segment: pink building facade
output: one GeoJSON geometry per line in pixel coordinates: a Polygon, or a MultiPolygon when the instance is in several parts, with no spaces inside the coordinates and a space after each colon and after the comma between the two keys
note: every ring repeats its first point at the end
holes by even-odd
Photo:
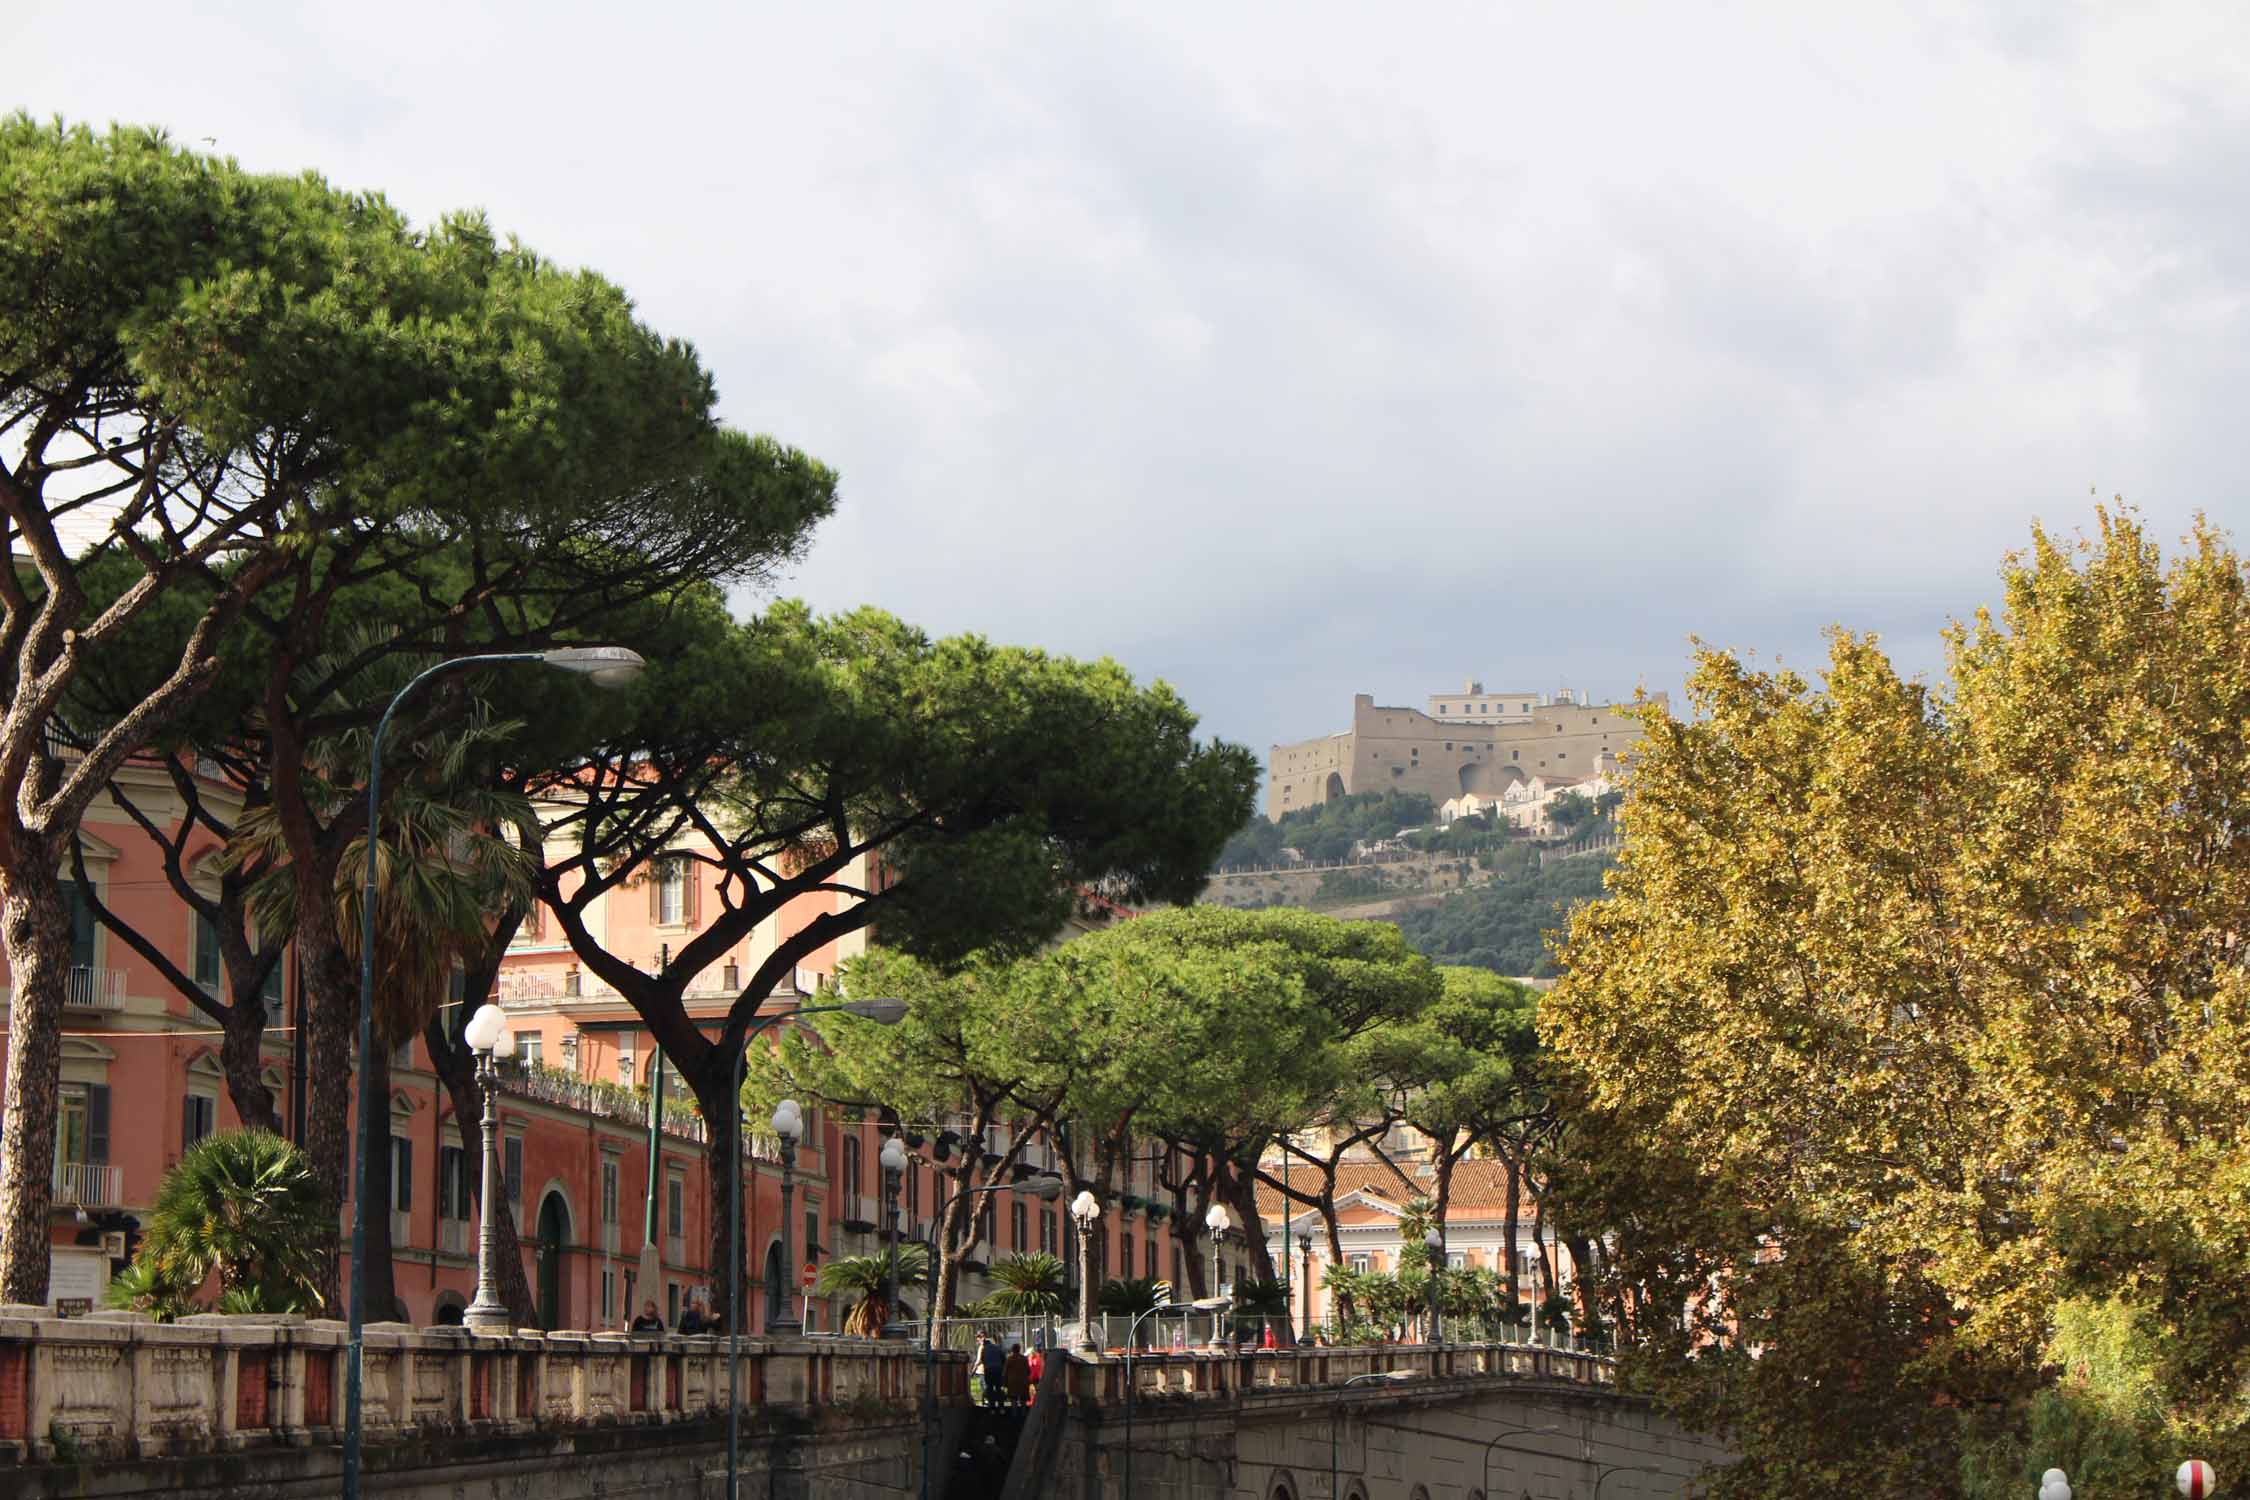
{"type": "MultiPolygon", "coordinates": [[[[701,1120],[671,1077],[652,1173],[646,1099],[657,1073],[656,1046],[627,1003],[585,973],[546,912],[517,934],[494,996],[508,1018],[499,1102],[501,1166],[543,1326],[614,1329],[653,1300],[670,1326],[692,1289],[708,1284],[712,1218],[724,1212],[725,1181],[712,1182],[701,1120]],[[644,1286],[640,1270],[653,1206],[657,1281],[644,1286]]],[[[84,914],[63,1022],[62,1094],[53,1182],[51,1300],[98,1299],[105,1279],[125,1264],[162,1176],[198,1138],[240,1126],[218,1062],[218,1031],[161,972],[84,914]]],[[[794,1169],[793,1225],[782,1225],[781,1172],[775,1143],[754,1137],[744,1173],[748,1329],[761,1329],[786,1294],[810,1331],[833,1330],[846,1309],[771,1282],[787,1232],[791,1272],[836,1256],[881,1253],[882,1197],[876,1127],[809,1106],[794,1169]]],[[[474,1293],[477,1215],[450,1099],[418,1040],[393,1056],[391,1080],[393,1286],[413,1324],[454,1322],[474,1293]]],[[[201,983],[221,979],[215,948],[165,880],[161,851],[120,807],[106,800],[92,809],[81,836],[89,874],[103,903],[201,983]]],[[[679,860],[657,879],[627,885],[595,901],[587,920],[607,949],[646,967],[697,934],[704,903],[716,901],[706,866],[679,860]]],[[[713,964],[689,989],[690,1007],[714,1034],[741,981],[787,936],[844,896],[804,896],[713,964]]],[[[990,1195],[973,1261],[1041,1249],[1076,1261],[1065,1205],[1006,1193],[990,1195]]],[[[1113,1208],[1101,1220],[1102,1274],[1167,1275],[1180,1263],[1164,1226],[1113,1208]]],[[[270,988],[264,1075],[286,1122],[294,1122],[296,976],[286,958],[270,988]]],[[[902,1184],[901,1230],[927,1235],[941,1181],[924,1147],[902,1184]]],[[[770,1008],[820,997],[862,940],[814,952],[770,1008]]],[[[169,833],[183,815],[160,767],[124,773],[135,806],[169,833]]],[[[967,1302],[989,1288],[972,1273],[960,1293],[967,1302]]],[[[1033,1144],[1025,1160],[1051,1166],[1050,1148],[1033,1144]]],[[[919,1132],[929,1138],[961,1122],[935,1121],[919,1132]]],[[[191,845],[189,870],[211,849],[191,845]]]]}

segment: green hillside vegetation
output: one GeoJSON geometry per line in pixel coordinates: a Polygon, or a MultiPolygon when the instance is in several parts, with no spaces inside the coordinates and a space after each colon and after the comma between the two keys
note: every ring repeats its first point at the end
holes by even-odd
{"type": "Polygon", "coordinates": [[[1401,829],[1434,823],[1437,811],[1428,796],[1419,794],[1387,792],[1348,796],[1318,806],[1286,812],[1277,822],[1256,814],[1224,847],[1216,865],[1217,870],[1253,868],[1284,863],[1283,849],[1295,849],[1308,864],[1334,863],[1349,859],[1356,842],[1394,837],[1401,829]]]}
{"type": "Polygon", "coordinates": [[[1435,905],[1405,912],[1395,919],[1414,948],[1439,964],[1480,967],[1510,977],[1551,977],[1558,972],[1546,947],[1545,933],[1566,929],[1570,910],[1602,893],[1602,876],[1615,862],[1604,854],[1557,861],[1494,885],[1453,894],[1435,905]]]}

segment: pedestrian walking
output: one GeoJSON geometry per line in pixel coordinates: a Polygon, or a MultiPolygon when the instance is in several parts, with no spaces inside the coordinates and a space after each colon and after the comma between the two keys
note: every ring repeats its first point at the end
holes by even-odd
{"type": "Polygon", "coordinates": [[[987,1405],[997,1406],[1003,1403],[1005,1396],[1005,1357],[998,1343],[989,1336],[979,1336],[978,1361],[984,1382],[984,1400],[987,1405]]]}
{"type": "Polygon", "coordinates": [[[1037,1391],[1045,1369],[1045,1355],[1043,1349],[1035,1346],[1028,1356],[1027,1363],[1028,1387],[1027,1404],[1035,1403],[1037,1391]]]}

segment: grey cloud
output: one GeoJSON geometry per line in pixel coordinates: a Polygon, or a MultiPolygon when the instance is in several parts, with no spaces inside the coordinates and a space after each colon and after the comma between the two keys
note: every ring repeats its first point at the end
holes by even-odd
{"type": "Polygon", "coordinates": [[[314,166],[430,215],[475,203],[550,255],[603,268],[713,364],[732,420],[801,443],[842,470],[845,505],[791,585],[826,608],[873,600],[926,624],[1117,658],[1178,684],[1215,730],[1257,745],[1335,728],[1355,690],[1407,702],[1458,678],[1676,689],[1690,634],[1812,666],[1830,621],[1883,632],[1910,671],[1938,665],[1937,630],[1992,596],[1995,565],[2036,515],[2067,529],[2120,489],[2171,529],[2199,504],[2238,524],[2246,226],[2235,204],[2250,23],[2222,4],[2142,14],[2056,4],[1752,10],[1307,6],[975,7],[393,7],[380,14],[265,5],[194,18],[151,7],[138,46],[89,58],[66,7],[36,6],[12,39],[25,105],[86,118],[155,119],[273,170],[314,166]]]}

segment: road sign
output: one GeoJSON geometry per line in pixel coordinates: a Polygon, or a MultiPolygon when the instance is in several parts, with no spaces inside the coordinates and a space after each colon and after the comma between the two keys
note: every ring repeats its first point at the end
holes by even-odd
{"type": "Polygon", "coordinates": [[[817,1280],[817,1268],[809,1264],[804,1266],[800,1274],[800,1284],[807,1292],[813,1289],[817,1280]]]}

